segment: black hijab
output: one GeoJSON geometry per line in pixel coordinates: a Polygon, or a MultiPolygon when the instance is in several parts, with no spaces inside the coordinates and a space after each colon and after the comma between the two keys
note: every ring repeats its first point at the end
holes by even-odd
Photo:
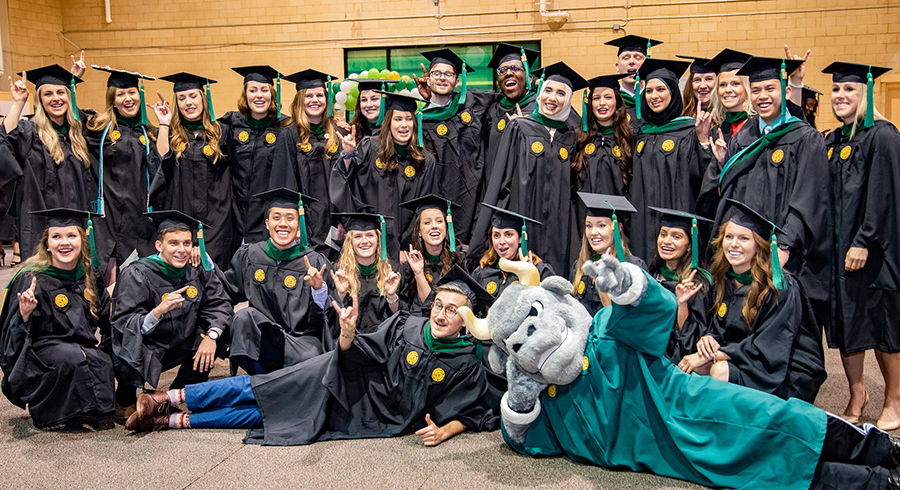
{"type": "Polygon", "coordinates": [[[641,105],[641,114],[644,121],[653,124],[660,125],[670,121],[682,114],[683,110],[683,103],[681,93],[680,93],[678,80],[665,77],[659,77],[658,79],[664,82],[670,93],[670,101],[667,107],[661,112],[655,112],[650,109],[646,95],[642,96],[641,105]]]}

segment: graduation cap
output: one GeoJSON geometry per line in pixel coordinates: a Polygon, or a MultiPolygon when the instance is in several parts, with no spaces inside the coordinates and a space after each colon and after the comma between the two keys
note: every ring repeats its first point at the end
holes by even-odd
{"type": "Polygon", "coordinates": [[[822,92],[812,87],[803,84],[802,91],[802,95],[803,99],[812,98],[818,100],[820,95],[823,95],[822,92]]]}
{"type": "Polygon", "coordinates": [[[473,306],[472,310],[478,312],[482,312],[488,309],[493,303],[495,298],[488,292],[474,279],[458,265],[454,264],[447,273],[442,276],[435,286],[438,287],[445,285],[453,286],[461,290],[466,297],[470,300],[473,306]]]}
{"type": "Polygon", "coordinates": [[[753,55],[725,48],[721,51],[704,65],[711,70],[719,74],[729,71],[739,70],[753,55]]]}
{"type": "Polygon", "coordinates": [[[281,114],[281,84],[282,74],[274,68],[268,65],[251,65],[253,66],[236,67],[230,68],[235,72],[244,77],[244,84],[251,81],[275,86],[276,90],[276,108],[279,115],[281,114]]]}
{"type": "Polygon", "coordinates": [[[834,62],[821,71],[824,73],[828,73],[832,74],[833,83],[849,82],[862,83],[866,83],[867,89],[867,107],[863,127],[867,128],[874,126],[874,79],[891,70],[891,68],[843,62],[834,62]]]}
{"type": "Polygon", "coordinates": [[[603,75],[587,80],[588,86],[588,90],[584,93],[582,107],[582,131],[588,131],[588,118],[590,99],[594,89],[601,88],[609,88],[618,92],[619,88],[619,80],[630,76],[627,74],[621,74],[603,75]]]}
{"type": "Polygon", "coordinates": [[[627,35],[622,37],[608,41],[603,44],[618,47],[618,51],[617,55],[621,55],[624,52],[639,52],[643,54],[647,57],[650,57],[650,47],[664,43],[660,41],[634,35],[627,35]]]}
{"type": "Polygon", "coordinates": [[[303,201],[305,199],[312,202],[317,202],[317,199],[294,190],[282,187],[253,195],[253,198],[262,201],[266,202],[266,215],[271,208],[276,207],[290,209],[298,209],[299,215],[300,244],[304,249],[308,247],[309,243],[306,226],[305,217],[305,209],[303,201]]]}
{"type": "MultiPolygon", "coordinates": [[[[673,81],[675,88],[682,74],[688,69],[690,63],[686,61],[648,58],[641,66],[635,75],[636,89],[636,115],[638,119],[642,119],[641,110],[643,92],[640,88],[640,80],[648,81],[656,78],[673,81]]],[[[667,83],[671,90],[674,90],[673,85],[667,83]]]]}
{"type": "Polygon", "coordinates": [[[677,58],[684,59],[688,59],[693,60],[690,66],[690,74],[698,74],[717,73],[712,69],[707,65],[711,60],[708,58],[704,58],[695,56],[685,55],[676,55],[677,58]]]}
{"type": "Polygon", "coordinates": [[[332,213],[332,217],[343,219],[345,229],[349,231],[368,231],[379,230],[381,234],[381,260],[387,260],[387,250],[386,227],[385,220],[390,219],[394,217],[371,213],[360,213],[332,213]]]}
{"type": "Polygon", "coordinates": [[[482,202],[482,205],[494,210],[491,220],[491,225],[496,229],[514,229],[520,232],[520,249],[523,257],[527,257],[528,253],[527,236],[526,223],[530,222],[541,227],[542,223],[534,219],[499,207],[482,202]]]}
{"type": "MultiPolygon", "coordinates": [[[[69,87],[71,100],[70,105],[72,112],[75,121],[81,121],[76,99],[76,85],[83,82],[83,80],[69,72],[69,71],[57,64],[53,64],[31,70],[26,72],[34,84],[37,92],[42,85],[59,85],[69,87]]],[[[23,71],[16,74],[21,76],[23,71]]]]}
{"type": "Polygon", "coordinates": [[[157,233],[167,229],[172,229],[190,231],[197,228],[197,234],[198,244],[200,249],[201,261],[204,270],[208,271],[212,270],[206,251],[204,235],[203,231],[204,227],[202,222],[180,211],[174,210],[164,210],[143,213],[153,222],[157,224],[157,233]]]}
{"type": "Polygon", "coordinates": [[[422,98],[407,94],[394,93],[381,90],[373,90],[376,92],[383,95],[386,100],[382,102],[379,114],[379,124],[383,123],[384,115],[387,110],[396,110],[414,113],[417,120],[417,135],[419,148],[423,147],[424,138],[422,133],[423,129],[422,113],[418,109],[418,102],[426,103],[422,98]]]}
{"type": "Polygon", "coordinates": [[[442,49],[433,50],[419,53],[424,57],[430,61],[429,69],[438,63],[452,65],[456,73],[460,76],[461,86],[459,104],[464,104],[466,99],[467,85],[467,73],[476,71],[472,67],[468,66],[464,60],[448,48],[440,48],[442,49]]]}
{"type": "MultiPolygon", "coordinates": [[[[381,95],[388,93],[387,91],[388,85],[398,83],[397,81],[388,79],[361,79],[357,78],[349,81],[357,82],[357,87],[359,92],[368,91],[379,91],[381,95]]],[[[383,99],[379,106],[379,115],[376,123],[379,127],[383,122],[385,111],[385,106],[383,99]]]]}
{"type": "Polygon", "coordinates": [[[786,87],[788,75],[798,68],[803,64],[804,60],[799,60],[776,58],[751,57],[742,67],[736,75],[743,76],[748,76],[751,83],[775,79],[780,80],[781,86],[781,117],[785,122],[789,117],[786,101],[786,87]]]}
{"type": "Polygon", "coordinates": [[[755,210],[743,203],[733,199],[726,198],[726,202],[731,207],[727,213],[728,221],[749,229],[762,237],[771,235],[770,244],[771,262],[773,282],[777,290],[782,290],[785,284],[783,272],[778,254],[776,232],[780,233],[784,233],[784,231],[755,210]]]}
{"type": "Polygon", "coordinates": [[[337,78],[313,69],[307,69],[289,75],[283,78],[294,83],[297,91],[314,88],[325,88],[327,97],[328,112],[329,116],[333,116],[333,89],[331,81],[337,78]]]}
{"type": "Polygon", "coordinates": [[[713,221],[698,215],[677,210],[648,206],[649,209],[661,214],[660,227],[679,228],[691,234],[691,268],[701,270],[701,274],[706,276],[709,280],[709,273],[699,268],[699,236],[698,223],[713,224],[713,221]]]}
{"type": "MultiPolygon", "coordinates": [[[[545,81],[554,81],[563,83],[569,87],[573,92],[579,90],[589,87],[589,82],[563,62],[558,62],[542,68],[534,73],[540,80],[538,88],[538,95],[542,92],[545,81]]],[[[587,118],[585,110],[587,106],[588,93],[586,91],[583,96],[582,113],[582,129],[586,132],[587,122],[587,118]]],[[[533,114],[539,113],[539,104],[535,104],[533,114]]]]}
{"type": "Polygon", "coordinates": [[[108,66],[102,67],[95,65],[90,65],[93,69],[110,73],[107,82],[107,87],[114,87],[118,89],[139,88],[140,100],[141,124],[145,125],[149,124],[146,111],[145,94],[143,80],[156,80],[156,78],[135,72],[131,72],[124,70],[114,69],[108,66]]]}
{"type": "Polygon", "coordinates": [[[521,62],[525,70],[525,77],[526,83],[530,83],[531,66],[535,63],[540,55],[539,51],[534,50],[503,42],[501,42],[497,47],[487,66],[491,68],[497,69],[504,63],[517,60],[521,62]]]}
{"type": "Polygon", "coordinates": [[[610,218],[613,222],[613,232],[617,258],[621,262],[625,262],[626,260],[621,237],[621,228],[617,218],[617,212],[626,212],[635,213],[637,211],[627,198],[620,196],[578,192],[579,197],[587,208],[587,216],[592,217],[601,217],[610,218]]]}
{"type": "Polygon", "coordinates": [[[87,230],[88,237],[91,250],[91,263],[93,268],[99,267],[100,263],[97,253],[93,228],[92,217],[102,216],[100,214],[84,210],[79,210],[62,207],[35,211],[30,211],[30,215],[48,218],[46,228],[57,227],[77,226],[87,230]],[[85,227],[85,219],[87,223],[85,227]]]}
{"type": "Polygon", "coordinates": [[[200,90],[205,90],[208,103],[208,109],[212,120],[216,119],[214,111],[210,85],[218,82],[212,79],[184,72],[180,72],[175,74],[165,76],[159,78],[173,83],[173,91],[177,93],[195,89],[200,90]]]}
{"type": "Polygon", "coordinates": [[[451,210],[454,209],[459,209],[461,206],[449,200],[435,194],[430,194],[425,196],[401,203],[400,206],[415,211],[416,216],[420,215],[424,210],[431,209],[437,209],[446,213],[450,243],[450,252],[456,252],[456,240],[451,210]]]}

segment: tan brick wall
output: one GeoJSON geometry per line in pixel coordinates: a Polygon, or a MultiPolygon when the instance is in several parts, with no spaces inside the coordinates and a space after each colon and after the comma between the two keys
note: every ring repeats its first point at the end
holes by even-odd
{"type": "MultiPolygon", "coordinates": [[[[571,18],[556,31],[541,19],[533,0],[441,0],[437,6],[430,0],[381,0],[330,2],[299,0],[222,0],[214,2],[174,2],[170,0],[112,0],[112,24],[106,24],[101,0],[9,0],[14,69],[34,66],[75,50],[59,33],[87,51],[88,62],[136,70],[158,76],[185,70],[220,80],[213,94],[218,115],[234,107],[241,81],[228,67],[268,62],[285,72],[311,67],[343,76],[343,47],[419,45],[541,39],[544,63],[564,60],[587,77],[612,72],[616,50],[602,43],[623,33],[611,28],[619,23],[627,32],[655,38],[666,42],[652,51],[655,57],[671,58],[676,54],[711,55],[726,47],[767,56],[782,56],[784,43],[796,50],[812,49],[807,83],[826,93],[819,120],[833,126],[827,96],[831,79],[818,72],[833,60],[857,61],[900,68],[900,3],[886,0],[707,0],[668,2],[645,0],[618,1],[606,0],[556,0],[549,8],[567,10],[571,18]]],[[[78,101],[84,105],[101,106],[104,77],[90,72],[78,101]]],[[[171,84],[156,81],[147,87],[171,95],[171,84]]],[[[883,90],[878,89],[876,101],[884,108],[883,90]]],[[[900,81],[900,73],[884,77],[885,81],[900,81]]],[[[285,92],[285,105],[294,92],[291,86],[285,92]]]]}

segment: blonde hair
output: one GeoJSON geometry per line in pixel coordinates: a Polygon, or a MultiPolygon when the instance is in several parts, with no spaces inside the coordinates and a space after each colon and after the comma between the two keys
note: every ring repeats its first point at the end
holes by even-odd
{"type": "MultiPolygon", "coordinates": [[[[37,100],[34,113],[33,123],[37,130],[39,138],[57,165],[63,162],[65,158],[64,152],[60,144],[59,136],[53,126],[43,107],[38,89],[37,100]]],[[[82,133],[82,123],[75,120],[70,106],[65,115],[69,128],[68,135],[72,152],[83,163],[85,168],[90,168],[90,160],[86,142],[82,133]]],[[[71,92],[67,89],[68,98],[71,105],[71,92]]]]}
{"type": "MultiPolygon", "coordinates": [[[[114,87],[108,87],[105,97],[106,105],[106,109],[103,113],[99,113],[90,117],[87,124],[88,129],[92,131],[102,131],[109,123],[113,128],[117,127],[117,119],[115,109],[115,99],[118,90],[127,90],[114,87]]],[[[152,141],[156,140],[153,132],[148,132],[147,135],[152,141]]],[[[112,140],[111,144],[115,145],[118,141],[112,140]]],[[[141,108],[142,111],[147,109],[141,108]]],[[[152,127],[149,123],[147,126],[152,127]]]]}
{"type": "MultiPolygon", "coordinates": [[[[308,144],[312,134],[309,120],[304,107],[304,102],[306,95],[308,89],[300,89],[296,94],[291,105],[291,120],[296,127],[299,137],[298,145],[308,144]]],[[[329,160],[329,147],[332,145],[338,145],[332,117],[328,115],[327,110],[322,117],[322,125],[327,137],[327,145],[324,151],[324,157],[329,160]]],[[[326,100],[328,97],[328,91],[325,87],[325,92],[326,100]]]]}
{"type": "MultiPolygon", "coordinates": [[[[582,245],[579,254],[573,282],[576,289],[572,292],[575,293],[583,275],[582,267],[585,262],[589,261],[595,252],[590,245],[590,239],[587,232],[583,233],[582,245]]],[[[621,232],[621,221],[618,225],[622,243],[623,250],[626,255],[620,259],[625,259],[632,255],[626,237],[621,232]]],[[[619,258],[615,247],[611,247],[611,256],[619,258]]],[[[615,238],[614,231],[613,233],[613,241],[615,238]]]]}
{"type": "MultiPolygon", "coordinates": [[[[351,295],[355,295],[359,293],[361,287],[361,283],[359,279],[359,267],[356,255],[352,245],[352,239],[356,233],[362,233],[353,229],[347,232],[338,261],[338,269],[343,270],[347,276],[350,284],[347,294],[351,295]]],[[[380,230],[374,230],[376,234],[377,245],[375,249],[377,275],[376,273],[376,282],[379,293],[382,297],[386,297],[384,285],[386,279],[390,272],[390,265],[389,261],[380,259],[381,253],[381,234],[380,230]]]]}
{"type": "MultiPolygon", "coordinates": [[[[77,227],[81,241],[81,250],[78,260],[78,264],[82,267],[85,272],[85,284],[84,297],[89,302],[91,313],[94,318],[99,318],[98,306],[91,273],[91,254],[90,247],[87,235],[84,229],[77,225],[77,227]]],[[[30,271],[35,274],[42,273],[48,269],[52,264],[51,257],[51,253],[48,248],[49,227],[42,232],[39,242],[35,246],[32,256],[25,261],[21,270],[26,271],[30,271]]]]}
{"type": "MultiPolygon", "coordinates": [[[[867,108],[867,101],[868,91],[866,83],[853,83],[857,86],[859,93],[857,110],[849,139],[852,140],[856,134],[859,122],[864,121],[867,108]]],[[[888,121],[877,109],[873,107],[874,120],[883,121],[888,121]]],[[[832,112],[838,121],[842,121],[835,111],[832,104],[832,112]]]]}
{"type": "MultiPolygon", "coordinates": [[[[726,118],[727,110],[719,97],[718,90],[720,78],[722,74],[732,74],[732,72],[724,72],[717,77],[716,89],[713,91],[710,105],[710,109],[713,119],[712,125],[719,125],[724,122],[726,118]]],[[[744,91],[744,101],[742,110],[750,115],[756,114],[750,102],[750,88],[749,77],[745,76],[738,76],[744,91]]],[[[735,75],[737,70],[734,70],[735,75]]]]}
{"type": "MultiPolygon", "coordinates": [[[[202,121],[205,139],[208,145],[213,151],[213,164],[217,163],[219,159],[224,156],[219,146],[219,141],[221,134],[221,129],[218,123],[212,120],[208,108],[208,100],[203,89],[191,89],[200,91],[202,110],[202,121]]],[[[172,112],[170,146],[175,150],[176,160],[186,151],[189,140],[187,130],[182,121],[182,116],[177,107],[177,97],[174,104],[177,109],[172,112]]]]}

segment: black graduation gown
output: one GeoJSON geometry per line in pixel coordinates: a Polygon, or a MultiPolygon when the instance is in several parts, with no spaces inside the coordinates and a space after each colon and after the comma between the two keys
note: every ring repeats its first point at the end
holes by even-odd
{"type": "Polygon", "coordinates": [[[213,327],[221,328],[225,339],[228,334],[228,324],[233,314],[233,310],[222,284],[214,271],[206,271],[201,267],[186,266],[187,270],[182,278],[169,277],[163,273],[159,265],[148,257],[136,261],[123,269],[118,279],[112,300],[112,350],[117,359],[116,374],[119,382],[141,387],[145,381],[156,388],[163,367],[161,360],[168,350],[195,352],[202,339],[201,335],[213,327]],[[141,330],[146,315],[162,301],[162,296],[185,286],[191,286],[181,295],[185,298],[182,307],[174,309],[163,316],[150,335],[142,335],[141,330]]]}
{"type": "Polygon", "coordinates": [[[160,159],[154,141],[150,139],[155,129],[142,126],[132,127],[121,122],[115,127],[109,126],[104,140],[104,127],[98,131],[84,130],[85,138],[92,157],[93,173],[103,176],[104,218],[92,220],[96,236],[97,253],[100,260],[99,267],[104,267],[111,258],[116,258],[117,270],[136,249],[140,257],[154,253],[155,228],[150,221],[141,215],[148,211],[150,182],[159,169],[160,159]],[[103,153],[102,170],[100,166],[101,144],[103,153]]]}
{"type": "MultiPolygon", "coordinates": [[[[575,284],[575,290],[572,294],[585,308],[592,317],[604,307],[601,301],[599,294],[592,279],[588,276],[583,274],[578,284],[575,284]]],[[[647,266],[644,260],[634,255],[627,255],[626,262],[639,266],[641,269],[646,270],[647,266]]],[[[577,260],[572,266],[570,277],[574,280],[577,264],[577,260]]]]}
{"type": "Polygon", "coordinates": [[[312,134],[308,143],[301,144],[296,126],[292,124],[283,128],[278,137],[272,161],[272,169],[269,181],[269,189],[286,187],[317,199],[317,202],[304,202],[305,216],[309,240],[316,250],[327,255],[330,249],[325,243],[328,233],[332,224],[331,215],[333,208],[329,185],[332,164],[341,160],[339,155],[340,149],[340,142],[329,142],[325,133],[318,135],[312,134]]]}
{"type": "MultiPolygon", "coordinates": [[[[479,182],[482,177],[483,161],[481,149],[481,121],[474,109],[474,97],[467,97],[465,105],[459,107],[456,113],[444,120],[432,119],[427,109],[423,114],[423,136],[426,146],[434,155],[436,161],[433,192],[459,205],[460,209],[453,212],[455,232],[460,243],[469,243],[476,208],[478,204],[478,190],[479,182]]],[[[454,100],[458,99],[458,95],[454,94],[454,100]]]]}
{"type": "Polygon", "coordinates": [[[272,167],[274,151],[281,128],[288,117],[283,116],[276,120],[270,118],[268,127],[257,129],[251,128],[242,114],[236,111],[229,111],[218,120],[231,128],[231,136],[228,140],[226,154],[230,157],[232,170],[235,237],[236,245],[264,240],[268,236],[265,227],[265,203],[252,197],[269,189],[269,177],[272,167]]]}
{"type": "MultiPolygon", "coordinates": [[[[676,364],[685,356],[697,352],[696,344],[702,336],[707,333],[707,319],[709,306],[707,298],[709,286],[705,284],[705,290],[696,293],[687,303],[689,314],[683,325],[679,327],[676,322],[673,326],[671,334],[666,348],[665,357],[676,364]]],[[[669,281],[654,275],[664,288],[674,294],[679,281],[669,281]]]]}
{"type": "Polygon", "coordinates": [[[833,250],[834,292],[832,325],[826,330],[829,346],[850,353],[873,349],[891,353],[900,352],[900,324],[895,314],[900,310],[900,213],[897,208],[900,197],[900,132],[888,121],[876,121],[874,128],[862,129],[860,124],[853,141],[845,141],[840,129],[831,133],[826,140],[832,179],[834,246],[833,250]],[[867,262],[862,269],[852,272],[845,271],[845,256],[850,247],[862,247],[868,250],[867,262]]]}
{"type": "MultiPolygon", "coordinates": [[[[386,298],[381,295],[377,287],[377,273],[367,276],[359,275],[360,287],[358,294],[358,310],[357,333],[371,333],[383,322],[395,313],[391,310],[386,298]]],[[[406,286],[401,273],[401,281],[397,290],[399,297],[406,286]]],[[[398,311],[407,309],[404,301],[398,299],[398,311]]],[[[398,270],[397,264],[391,263],[394,270],[398,270]]],[[[345,298],[344,303],[349,305],[350,299],[345,298]]]]}
{"type": "MultiPolygon", "coordinates": [[[[714,231],[725,222],[726,198],[736,199],[757,211],[780,227],[786,233],[777,236],[779,244],[791,247],[790,261],[782,266],[794,274],[803,287],[804,292],[814,304],[824,304],[831,299],[832,227],[832,204],[829,193],[823,189],[831,189],[831,178],[823,139],[817,131],[804,123],[795,122],[789,131],[756,155],[731,168],[720,184],[718,172],[709,172],[705,178],[701,201],[717,202],[714,231]]],[[[728,148],[727,159],[761,137],[757,115],[749,119],[744,127],[733,139],[728,148]]],[[[817,321],[821,324],[828,324],[825,307],[816,309],[817,321]]]]}
{"type": "Polygon", "coordinates": [[[227,153],[231,130],[227,124],[219,123],[221,132],[219,146],[224,155],[214,163],[214,155],[201,130],[197,135],[188,130],[189,141],[180,158],[176,159],[174,147],[162,159],[162,164],[151,184],[151,202],[157,210],[178,210],[204,223],[204,235],[207,253],[216,264],[222,266],[230,261],[235,249],[234,238],[233,199],[231,159],[227,153]]]}
{"type": "Polygon", "coordinates": [[[723,122],[720,124],[711,128],[709,135],[715,141],[718,137],[718,130],[721,130],[723,134],[723,140],[727,143],[729,143],[737,133],[736,128],[739,132],[746,124],[749,118],[745,118],[742,125],[740,122],[734,123],[723,122]]]}
{"type": "MultiPolygon", "coordinates": [[[[99,330],[104,333],[109,327],[109,317],[102,314],[98,320],[91,315],[90,305],[84,296],[85,281],[83,277],[75,281],[54,277],[47,274],[23,271],[13,279],[6,290],[2,316],[0,320],[0,363],[4,376],[0,385],[5,396],[13,403],[22,408],[27,406],[36,427],[46,427],[64,423],[78,416],[108,414],[115,410],[113,366],[109,354],[100,350],[95,334],[99,330]],[[31,287],[32,277],[37,277],[36,298],[38,303],[27,323],[21,320],[17,295],[31,287]]],[[[101,286],[97,298],[99,311],[109,311],[109,297],[101,286]]]]}
{"type": "MultiPolygon", "coordinates": [[[[484,202],[541,221],[543,225],[538,233],[532,233],[529,237],[529,247],[540,252],[542,259],[555,269],[564,270],[577,252],[581,227],[577,222],[575,196],[572,186],[571,159],[574,155],[577,133],[566,127],[556,130],[551,141],[549,129],[528,116],[512,120],[506,128],[484,198],[484,202]]],[[[472,235],[469,252],[471,256],[480,257],[488,246],[487,235],[493,211],[483,207],[479,212],[472,235]]]]}
{"type": "MultiPolygon", "coordinates": [[[[363,212],[362,205],[372,206],[375,213],[394,217],[385,221],[387,233],[388,253],[390,257],[397,257],[401,249],[400,244],[415,217],[415,211],[400,206],[401,203],[431,194],[434,189],[436,163],[434,155],[425,150],[425,168],[419,169],[412,165],[406,155],[397,155],[398,167],[390,172],[384,171],[384,165],[378,157],[379,137],[367,137],[360,142],[357,156],[352,159],[348,169],[343,160],[338,158],[334,161],[331,172],[332,197],[338,212],[363,212]]],[[[454,226],[456,223],[456,215],[454,211],[454,226]]]]}
{"type": "MultiPolygon", "coordinates": [[[[4,147],[0,152],[13,155],[23,176],[16,187],[15,199],[18,218],[20,252],[23,261],[30,257],[46,225],[46,219],[28,214],[32,211],[64,207],[87,210],[94,209],[91,204],[97,197],[97,184],[96,177],[72,151],[68,134],[59,137],[60,145],[64,155],[63,161],[57,164],[39,138],[37,129],[31,121],[20,120],[16,128],[9,134],[0,126],[0,143],[4,147]]],[[[1,176],[8,172],[17,173],[14,169],[0,171],[1,176]]]]}
{"type": "Polygon", "coordinates": [[[633,177],[630,189],[631,201],[637,210],[630,220],[630,246],[634,254],[641,257],[651,256],[656,249],[656,238],[659,228],[660,216],[647,208],[652,206],[693,212],[709,157],[704,154],[698,141],[693,120],[681,124],[669,131],[659,134],[647,134],[638,129],[633,155],[633,177]]]}
{"type": "MultiPolygon", "coordinates": [[[[242,245],[235,254],[229,269],[221,277],[225,290],[233,304],[248,301],[250,305],[234,314],[231,324],[231,356],[244,356],[259,361],[261,333],[258,323],[265,322],[274,324],[283,331],[284,366],[294,365],[324,352],[325,348],[332,348],[340,329],[312,299],[312,289],[303,279],[307,272],[304,258],[308,259],[311,265],[323,272],[323,279],[331,292],[335,291],[331,279],[331,266],[321,254],[311,249],[306,250],[293,260],[277,262],[266,253],[265,248],[267,241],[242,245]]],[[[329,297],[326,301],[325,310],[332,310],[329,297]]]]}
{"type": "MultiPolygon", "coordinates": [[[[752,388],[784,398],[794,397],[813,403],[821,385],[826,378],[820,332],[809,304],[796,280],[790,275],[785,275],[786,288],[780,292],[776,302],[771,292],[764,298],[750,331],[742,315],[744,300],[750,286],[742,286],[734,291],[732,279],[725,280],[725,294],[722,303],[716,306],[709,325],[709,332],[720,344],[720,351],[729,356],[729,382],[752,388]]],[[[711,290],[709,297],[714,300],[716,296],[711,290]]]]}
{"type": "Polygon", "coordinates": [[[358,334],[346,352],[336,349],[299,365],[251,378],[252,388],[263,419],[263,429],[250,429],[244,442],[271,445],[303,445],[318,441],[386,437],[410,433],[425,426],[426,413],[439,426],[458,419],[469,431],[495,430],[498,418],[483,403],[486,386],[483,368],[477,357],[475,344],[445,353],[433,352],[424,345],[423,333],[429,319],[398,312],[368,334],[358,334]]]}
{"type": "MultiPolygon", "coordinates": [[[[586,144],[583,150],[586,158],[586,172],[585,179],[579,190],[583,192],[623,196],[627,196],[627,190],[625,186],[621,160],[614,155],[622,151],[616,143],[614,134],[606,135],[598,132],[592,141],[586,144]]],[[[616,216],[621,219],[626,216],[616,216]]]]}

